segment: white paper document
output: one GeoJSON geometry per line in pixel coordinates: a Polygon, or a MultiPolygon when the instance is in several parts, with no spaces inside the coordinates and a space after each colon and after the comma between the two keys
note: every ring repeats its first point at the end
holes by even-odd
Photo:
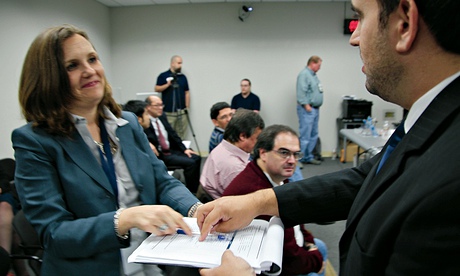
{"type": "Polygon", "coordinates": [[[128,262],[146,263],[196,267],[203,268],[209,268],[219,266],[221,261],[221,257],[225,250],[229,249],[236,255],[246,260],[254,269],[257,274],[262,273],[270,275],[277,275],[281,273],[284,232],[284,227],[280,219],[273,216],[269,222],[257,219],[253,220],[251,224],[244,228],[230,233],[215,233],[211,234],[202,242],[198,241],[199,235],[199,229],[195,218],[183,218],[192,229],[193,235],[178,234],[163,236],[150,235],[128,258],[128,262]]]}

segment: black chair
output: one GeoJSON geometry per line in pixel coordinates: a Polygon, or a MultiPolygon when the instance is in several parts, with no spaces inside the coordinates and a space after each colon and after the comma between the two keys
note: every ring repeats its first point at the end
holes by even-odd
{"type": "Polygon", "coordinates": [[[43,252],[44,252],[43,248],[40,244],[38,234],[26,218],[22,210],[18,211],[13,220],[13,228],[20,238],[21,242],[19,245],[22,250],[24,254],[20,255],[12,255],[11,258],[20,258],[29,260],[29,266],[36,275],[40,275],[42,260],[43,252]]]}
{"type": "Polygon", "coordinates": [[[2,189],[2,193],[10,192],[17,200],[17,193],[13,182],[14,178],[15,164],[15,160],[14,160],[10,158],[0,159],[0,188],[2,189]]]}
{"type": "Polygon", "coordinates": [[[210,195],[206,192],[201,184],[200,184],[197,190],[196,197],[203,203],[207,203],[214,200],[211,195],[210,195]]]}
{"type": "MultiPolygon", "coordinates": [[[[15,215],[13,219],[13,229],[15,235],[19,236],[19,244],[20,250],[19,254],[9,254],[9,261],[5,264],[9,266],[13,260],[20,259],[29,260],[29,266],[36,275],[40,275],[41,259],[43,255],[43,249],[40,244],[37,233],[30,223],[26,219],[22,210],[19,210],[15,215]]],[[[14,172],[16,165],[16,161],[10,158],[5,158],[0,160],[0,188],[2,188],[2,193],[9,192],[19,201],[14,182],[14,172]]],[[[5,251],[8,256],[8,254],[2,247],[0,251],[0,256],[2,256],[2,264],[5,257],[5,251]]]]}
{"type": "MultiPolygon", "coordinates": [[[[0,248],[0,256],[2,265],[0,268],[0,275],[3,275],[4,269],[9,268],[12,261],[18,259],[29,260],[29,266],[36,275],[40,275],[41,259],[43,253],[43,249],[39,243],[38,235],[25,217],[22,210],[19,210],[15,215],[13,219],[13,226],[14,234],[18,236],[20,240],[19,245],[19,252],[14,252],[13,254],[9,254],[4,248],[0,248]]],[[[10,158],[0,159],[0,187],[3,193],[9,192],[19,201],[14,182],[15,160],[10,158]]],[[[15,238],[13,247],[17,247],[17,243],[15,238]]]]}
{"type": "Polygon", "coordinates": [[[21,260],[28,259],[29,259],[29,256],[17,254],[10,254],[2,247],[0,247],[0,275],[5,276],[3,275],[8,275],[14,260],[23,259],[21,260]]]}
{"type": "Polygon", "coordinates": [[[172,174],[171,175],[180,181],[185,185],[186,184],[185,177],[183,173],[183,171],[182,167],[178,166],[168,165],[167,168],[168,172],[172,172],[172,174]]]}
{"type": "Polygon", "coordinates": [[[10,264],[11,262],[10,257],[8,253],[4,248],[0,246],[0,275],[7,275],[10,269],[10,264]]]}

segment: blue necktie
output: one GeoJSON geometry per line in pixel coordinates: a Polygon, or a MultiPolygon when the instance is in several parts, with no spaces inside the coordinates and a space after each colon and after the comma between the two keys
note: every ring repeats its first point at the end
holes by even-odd
{"type": "Polygon", "coordinates": [[[100,117],[99,123],[101,139],[103,143],[103,146],[105,154],[98,147],[100,156],[101,162],[102,167],[112,187],[115,197],[117,201],[117,208],[118,206],[118,194],[117,179],[111,150],[111,146],[109,140],[109,136],[104,123],[104,118],[100,117]]]}
{"type": "Polygon", "coordinates": [[[400,123],[400,124],[396,129],[392,135],[389,140],[389,143],[386,149],[377,169],[377,173],[379,172],[383,165],[386,161],[397,145],[402,139],[405,134],[404,129],[404,121],[400,123]]]}

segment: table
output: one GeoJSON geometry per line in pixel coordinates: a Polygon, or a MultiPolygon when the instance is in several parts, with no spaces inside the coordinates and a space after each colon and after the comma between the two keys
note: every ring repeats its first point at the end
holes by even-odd
{"type": "Polygon", "coordinates": [[[379,153],[391,135],[394,130],[390,130],[388,134],[384,136],[366,136],[362,134],[362,128],[356,128],[354,129],[341,129],[340,134],[343,138],[343,142],[344,156],[346,156],[347,140],[349,140],[354,143],[358,145],[358,156],[359,154],[359,148],[365,149],[363,150],[368,153],[369,157],[371,157],[379,153]]]}
{"type": "Polygon", "coordinates": [[[341,139],[340,130],[343,129],[350,129],[359,128],[363,126],[364,124],[362,120],[356,121],[352,119],[342,118],[338,118],[336,119],[336,123],[337,129],[336,127],[337,135],[337,142],[336,153],[340,153],[342,148],[340,147],[342,146],[341,139]]]}

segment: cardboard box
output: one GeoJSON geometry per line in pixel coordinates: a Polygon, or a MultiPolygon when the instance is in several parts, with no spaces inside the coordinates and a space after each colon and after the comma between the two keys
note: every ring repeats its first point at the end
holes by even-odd
{"type": "MultiPolygon", "coordinates": [[[[354,158],[354,156],[358,154],[358,145],[357,145],[354,143],[349,143],[347,146],[346,151],[346,155],[345,157],[342,149],[341,157],[341,161],[344,162],[353,162],[354,158]]],[[[365,151],[361,148],[359,148],[359,153],[363,153],[365,151]]]]}

